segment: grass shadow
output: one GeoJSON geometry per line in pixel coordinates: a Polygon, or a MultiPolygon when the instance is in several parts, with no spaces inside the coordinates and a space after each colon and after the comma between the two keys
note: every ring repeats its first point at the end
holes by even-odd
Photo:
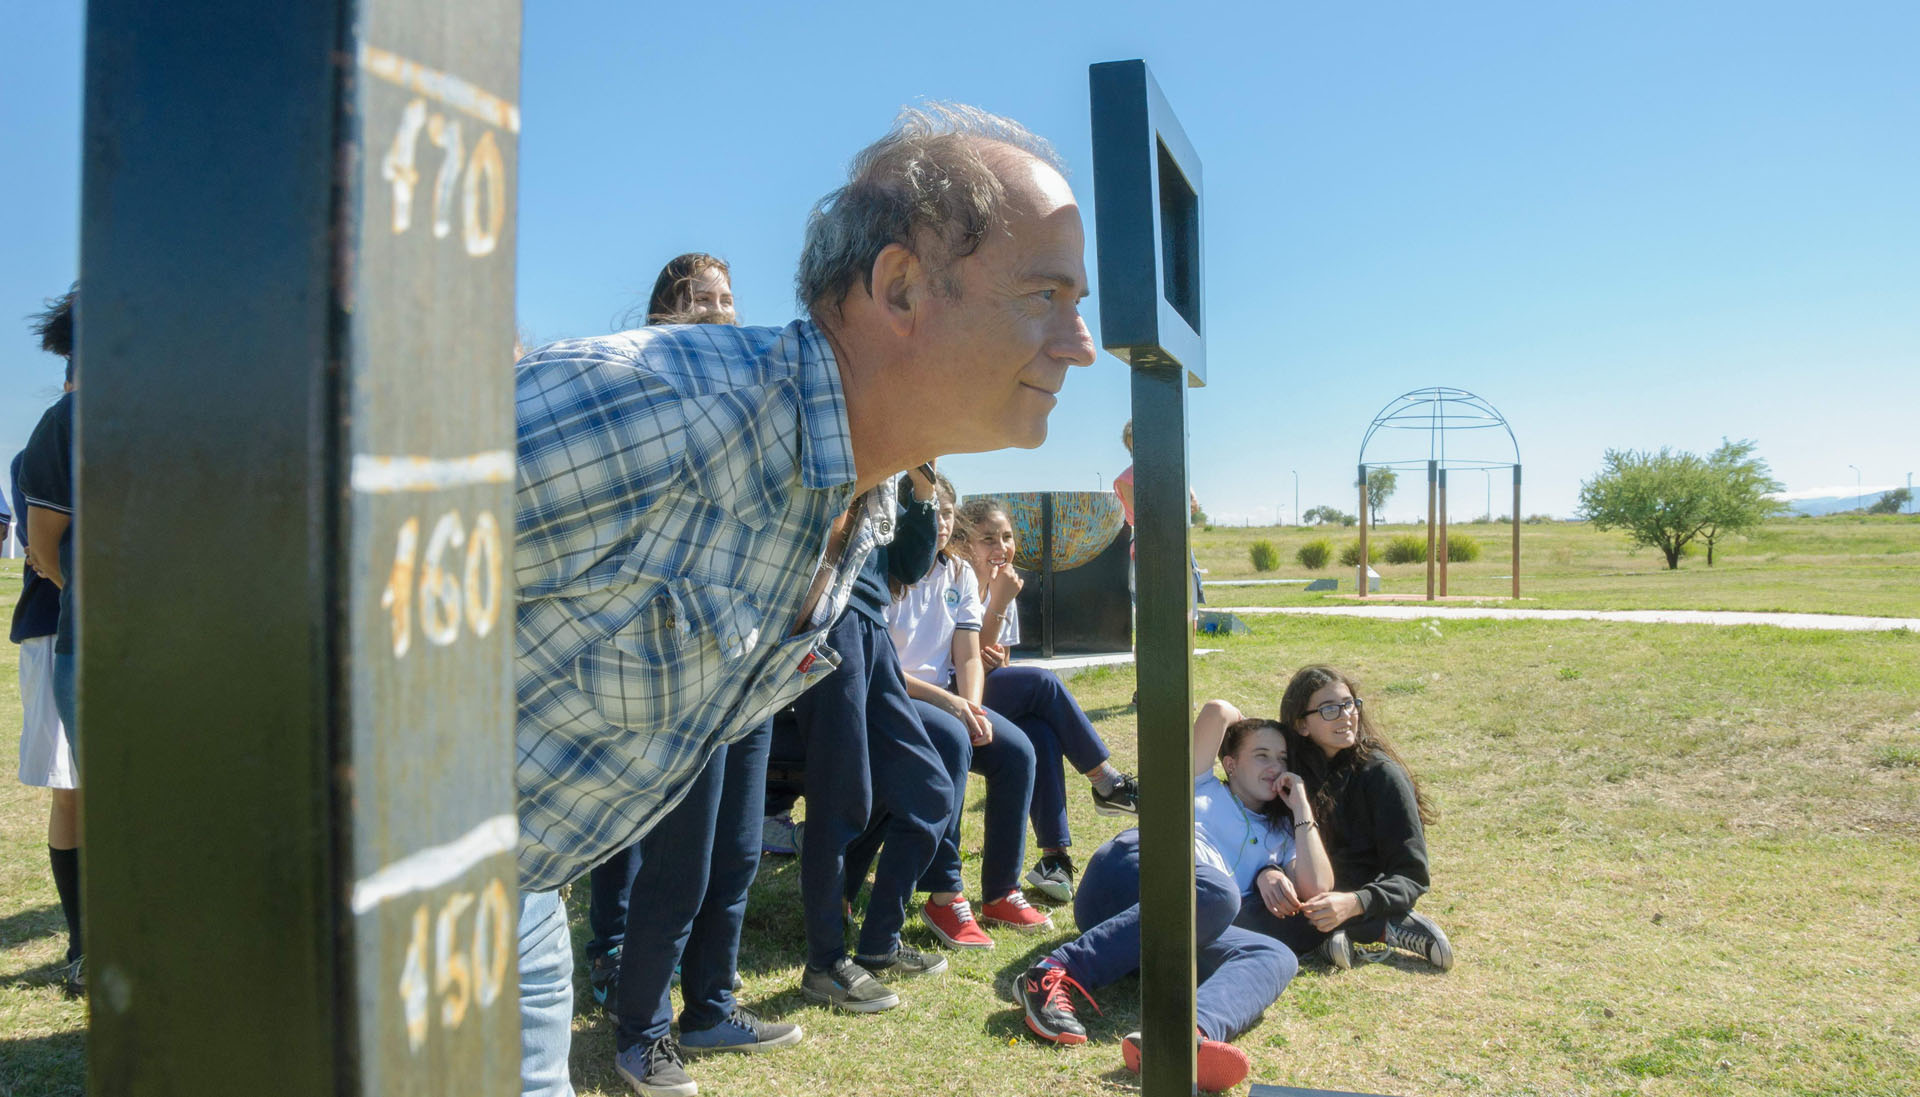
{"type": "Polygon", "coordinates": [[[33,938],[66,932],[66,923],[58,903],[19,910],[0,919],[0,949],[8,949],[33,938]]]}
{"type": "Polygon", "coordinates": [[[84,1097],[86,1090],[86,1035],[83,1029],[35,1037],[0,1039],[0,1094],[31,1094],[37,1097],[84,1097]]]}

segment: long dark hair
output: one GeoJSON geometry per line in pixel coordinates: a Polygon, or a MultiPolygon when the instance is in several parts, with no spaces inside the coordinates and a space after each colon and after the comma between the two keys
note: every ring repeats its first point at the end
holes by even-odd
{"type": "Polygon", "coordinates": [[[1390,759],[1405,772],[1413,789],[1422,826],[1431,826],[1436,817],[1413,773],[1374,721],[1371,711],[1363,705],[1357,711],[1356,745],[1330,758],[1299,728],[1309,710],[1309,699],[1320,690],[1334,683],[1344,684],[1356,699],[1363,698],[1360,686],[1351,676],[1329,665],[1314,665],[1301,668],[1294,674],[1281,698],[1279,721],[1288,744],[1290,765],[1308,781],[1317,821],[1338,832],[1343,822],[1336,817],[1329,778],[1343,770],[1362,767],[1378,754],[1390,759]]]}
{"type": "Polygon", "coordinates": [[[697,252],[682,254],[669,261],[662,269],[656,279],[643,316],[630,312],[623,318],[622,327],[702,322],[703,313],[695,313],[691,307],[692,281],[697,275],[709,270],[716,270],[731,283],[730,268],[726,261],[710,254],[697,252]]]}

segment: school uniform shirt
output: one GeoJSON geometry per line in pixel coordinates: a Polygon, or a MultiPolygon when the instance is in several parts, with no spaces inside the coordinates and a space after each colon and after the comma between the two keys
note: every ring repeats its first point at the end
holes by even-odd
{"type": "Polygon", "coordinates": [[[1273,866],[1290,872],[1296,854],[1291,821],[1276,825],[1266,816],[1246,809],[1219,778],[1210,772],[1194,780],[1195,857],[1233,876],[1243,896],[1252,892],[1257,874],[1266,867],[1273,866]]]}
{"type": "Polygon", "coordinates": [[[971,566],[956,558],[947,556],[889,607],[887,612],[888,628],[905,674],[944,688],[953,677],[952,637],[955,630],[980,631],[985,611],[971,566]]]}

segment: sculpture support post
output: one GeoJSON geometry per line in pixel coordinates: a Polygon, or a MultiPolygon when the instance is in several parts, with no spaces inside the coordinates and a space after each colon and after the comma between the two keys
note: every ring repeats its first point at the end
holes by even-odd
{"type": "Polygon", "coordinates": [[[82,762],[86,775],[89,1092],[96,1094],[269,1093],[299,1097],[510,1095],[520,1092],[511,672],[514,277],[520,14],[518,0],[326,0],[290,5],[94,0],[87,21],[77,432],[82,762]]]}
{"type": "Polygon", "coordinates": [[[1447,470],[1443,468],[1438,471],[1438,530],[1436,536],[1438,544],[1438,563],[1439,595],[1444,598],[1448,592],[1448,570],[1450,553],[1447,542],[1448,531],[1447,470]]]}
{"type": "Polygon", "coordinates": [[[1356,573],[1358,596],[1364,599],[1369,595],[1368,571],[1370,564],[1368,535],[1369,527],[1369,499],[1367,487],[1367,466],[1363,463],[1358,466],[1359,504],[1359,557],[1356,573]]]}
{"type": "Polygon", "coordinates": [[[1521,466],[1517,461],[1513,468],[1513,521],[1511,555],[1511,573],[1512,597],[1517,600],[1521,597],[1521,562],[1520,547],[1521,525],[1521,466]]]}
{"type": "Polygon", "coordinates": [[[1435,542],[1437,515],[1438,483],[1437,462],[1430,459],[1427,463],[1427,494],[1428,510],[1427,515],[1426,600],[1433,601],[1436,594],[1436,575],[1435,542]]]}
{"type": "Polygon", "coordinates": [[[1144,799],[1141,812],[1142,1026],[1146,1047],[1142,1083],[1144,1097],[1189,1097],[1195,1081],[1195,925],[1192,797],[1184,793],[1191,762],[1191,587],[1186,452],[1186,387],[1205,383],[1201,177],[1199,160],[1143,61],[1096,63],[1090,70],[1102,344],[1132,366],[1136,518],[1136,576],[1139,757],[1141,772],[1163,775],[1162,793],[1144,799]]]}

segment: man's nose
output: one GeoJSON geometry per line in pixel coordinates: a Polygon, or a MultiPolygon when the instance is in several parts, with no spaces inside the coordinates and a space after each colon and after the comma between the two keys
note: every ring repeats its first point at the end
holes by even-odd
{"type": "Polygon", "coordinates": [[[1072,316],[1071,327],[1054,350],[1055,357],[1071,365],[1086,366],[1093,364],[1096,358],[1097,351],[1088,328],[1076,309],[1072,316]]]}

